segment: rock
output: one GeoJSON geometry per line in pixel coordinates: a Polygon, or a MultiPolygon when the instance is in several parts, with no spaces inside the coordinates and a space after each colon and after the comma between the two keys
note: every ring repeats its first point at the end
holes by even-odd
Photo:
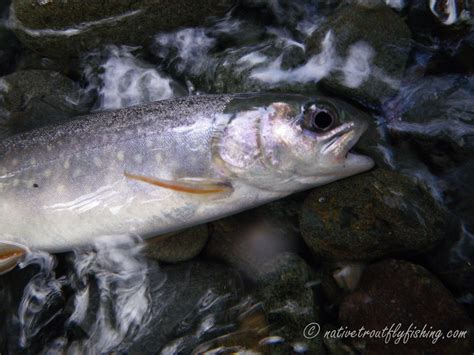
{"type": "MultiPolygon", "coordinates": [[[[303,331],[309,323],[317,322],[319,318],[319,309],[316,303],[315,296],[310,284],[315,281],[316,276],[303,259],[292,253],[282,253],[262,266],[262,270],[257,282],[256,298],[261,300],[271,328],[270,335],[283,338],[287,346],[291,344],[293,352],[299,347],[311,354],[318,354],[324,352],[321,338],[315,338],[310,340],[303,338],[303,331]]],[[[275,349],[275,353],[290,353],[283,345],[280,349],[275,349]]]]}
{"type": "Polygon", "coordinates": [[[90,105],[81,95],[80,87],[70,79],[56,72],[45,70],[30,70],[16,72],[0,79],[0,101],[4,109],[0,111],[0,119],[6,123],[12,133],[17,133],[57,122],[88,111],[90,105]]]}
{"type": "Polygon", "coordinates": [[[396,172],[382,169],[377,169],[370,172],[314,189],[308,196],[304,204],[300,218],[300,227],[303,238],[314,255],[325,259],[353,261],[369,260],[400,253],[422,252],[440,242],[445,235],[447,222],[449,218],[447,214],[424,188],[418,185],[409,178],[396,172]]]}
{"type": "Polygon", "coordinates": [[[468,330],[467,336],[463,338],[444,339],[440,337],[434,342],[434,338],[412,337],[405,343],[402,338],[396,345],[394,337],[387,344],[384,338],[357,338],[353,340],[354,345],[368,354],[398,354],[402,353],[419,354],[423,353],[436,354],[471,354],[474,343],[471,334],[473,329],[472,322],[442,283],[438,280],[423,267],[402,260],[385,260],[378,263],[368,266],[364,272],[358,290],[346,297],[340,307],[339,320],[342,328],[352,330],[359,330],[362,326],[367,330],[382,330],[387,327],[394,329],[401,323],[400,330],[406,330],[411,326],[413,331],[422,330],[425,326],[425,330],[441,331],[443,336],[447,335],[448,331],[461,331],[468,330]]]}
{"type": "Polygon", "coordinates": [[[206,224],[202,224],[177,233],[172,233],[161,236],[159,236],[147,241],[144,252],[147,257],[160,261],[170,263],[180,262],[189,260],[197,256],[205,246],[208,239],[208,227],[206,224]]]}
{"type": "Polygon", "coordinates": [[[398,96],[385,104],[385,110],[388,118],[387,127],[392,137],[405,140],[411,142],[412,148],[417,150],[428,162],[438,170],[457,165],[471,157],[474,152],[474,105],[472,99],[474,92],[474,77],[458,75],[448,75],[439,77],[429,76],[405,86],[398,96]]]}
{"type": "Polygon", "coordinates": [[[160,268],[152,266],[149,274],[150,284],[154,286],[151,291],[152,307],[152,318],[147,326],[147,331],[127,349],[127,353],[134,354],[155,354],[168,344],[174,344],[174,353],[189,353],[199,342],[213,337],[218,333],[226,329],[222,323],[228,326],[229,319],[221,319],[228,309],[239,301],[242,290],[242,286],[239,276],[230,269],[220,264],[200,261],[195,261],[173,265],[166,265],[160,268]],[[181,338],[188,341],[177,341],[181,338]]]}
{"type": "Polygon", "coordinates": [[[300,198],[293,197],[271,203],[267,205],[213,222],[211,226],[212,234],[204,252],[207,257],[219,260],[239,270],[248,278],[254,281],[262,271],[262,265],[274,259],[278,254],[286,252],[297,252],[303,244],[298,232],[298,214],[301,203],[300,198]]]}
{"type": "Polygon", "coordinates": [[[380,104],[384,99],[397,93],[411,47],[411,34],[404,22],[392,9],[386,6],[367,7],[342,5],[337,12],[322,25],[306,40],[308,57],[315,56],[321,53],[327,53],[321,58],[332,69],[329,74],[322,82],[325,87],[338,94],[372,104],[380,104]],[[334,54],[329,48],[334,49],[334,54]]]}
{"type": "Polygon", "coordinates": [[[149,42],[154,34],[161,31],[167,31],[180,27],[196,26],[203,22],[206,17],[222,15],[232,6],[233,0],[205,0],[197,1],[181,0],[172,2],[168,1],[138,2],[130,0],[123,1],[117,0],[107,1],[101,0],[90,4],[86,7],[77,2],[27,1],[13,0],[9,21],[19,39],[28,47],[48,57],[78,56],[80,53],[111,44],[141,45],[149,42]]]}
{"type": "Polygon", "coordinates": [[[0,76],[6,75],[13,71],[18,56],[20,52],[20,43],[12,32],[4,27],[0,23],[0,76]]]}

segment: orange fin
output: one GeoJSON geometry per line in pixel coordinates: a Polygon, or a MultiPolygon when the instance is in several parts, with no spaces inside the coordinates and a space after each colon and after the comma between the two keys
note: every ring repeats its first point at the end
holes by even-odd
{"type": "Polygon", "coordinates": [[[164,188],[170,189],[176,191],[194,194],[215,194],[232,192],[233,190],[232,186],[228,183],[222,181],[207,179],[192,178],[176,180],[172,181],[154,178],[140,175],[136,175],[124,172],[124,174],[127,178],[147,183],[164,188]]]}
{"type": "Polygon", "coordinates": [[[28,248],[21,245],[9,242],[4,242],[0,241],[0,275],[6,273],[14,268],[29,251],[28,248]]]}

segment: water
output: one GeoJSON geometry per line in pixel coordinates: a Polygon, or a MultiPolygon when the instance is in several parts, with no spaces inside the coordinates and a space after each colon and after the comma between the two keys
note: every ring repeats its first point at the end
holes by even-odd
{"type": "MultiPolygon", "coordinates": [[[[235,8],[222,18],[215,18],[198,27],[187,27],[155,34],[149,48],[114,45],[83,54],[75,76],[80,78],[83,94],[96,97],[91,112],[116,109],[191,94],[242,91],[320,90],[329,95],[337,95],[323,84],[333,76],[339,86],[351,89],[361,88],[375,78],[399,93],[382,99],[378,107],[356,97],[344,97],[376,117],[372,133],[378,138],[370,153],[380,158],[377,163],[415,178],[428,187],[431,194],[453,214],[453,223],[459,230],[446,249],[445,260],[435,257],[439,269],[430,267],[441,275],[449,267],[457,268],[472,264],[474,248],[472,190],[474,141],[473,72],[429,74],[437,48],[448,43],[453,46],[460,45],[459,38],[449,32],[450,25],[469,26],[472,21],[465,3],[447,0],[442,12],[438,1],[429,0],[429,9],[440,27],[427,36],[431,41],[428,45],[417,38],[408,60],[407,68],[402,78],[394,77],[374,61],[378,50],[364,40],[355,40],[344,52],[338,49],[338,37],[332,29],[323,34],[318,53],[308,56],[308,38],[325,24],[338,4],[332,1],[299,1],[289,2],[275,0],[249,3],[235,8]]],[[[33,250],[11,275],[18,275],[18,280],[5,277],[0,295],[9,309],[3,309],[1,315],[12,328],[1,332],[8,335],[0,348],[15,353],[27,352],[48,354],[105,353],[116,352],[149,353],[160,351],[165,354],[218,344],[214,339],[240,331],[237,319],[255,305],[240,294],[230,274],[224,274],[224,278],[232,281],[224,291],[214,284],[201,290],[200,297],[193,298],[194,283],[204,285],[208,269],[203,265],[165,266],[151,262],[143,254],[144,242],[129,236],[103,237],[89,248],[62,255],[55,255],[33,250]],[[181,314],[176,299],[190,302],[187,314],[181,314]],[[162,347],[153,349],[154,341],[162,347]]],[[[67,37],[89,30],[98,24],[113,25],[138,14],[139,10],[114,18],[106,18],[98,22],[88,22],[66,29],[26,29],[29,35],[67,37]]],[[[472,308],[473,292],[469,284],[454,288],[459,302],[472,308]]],[[[248,245],[259,258],[269,251],[258,238],[248,245]]],[[[406,1],[386,0],[387,4],[398,11],[410,11],[406,1]]],[[[12,12],[7,25],[12,28],[24,28],[12,12]]],[[[293,341],[279,337],[266,337],[268,343],[293,341]]],[[[304,344],[296,342],[292,351],[303,352],[307,350],[304,344]]],[[[0,116],[10,115],[0,101],[0,116]]],[[[9,89],[0,78],[0,93],[9,89]]],[[[246,280],[252,289],[254,280],[246,280]]]]}

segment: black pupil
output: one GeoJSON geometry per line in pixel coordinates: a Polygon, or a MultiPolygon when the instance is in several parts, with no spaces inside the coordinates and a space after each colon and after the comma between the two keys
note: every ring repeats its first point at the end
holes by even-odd
{"type": "Polygon", "coordinates": [[[332,116],[328,113],[324,111],[320,111],[313,114],[313,124],[314,128],[321,129],[323,130],[326,129],[332,125],[333,120],[332,116]]]}

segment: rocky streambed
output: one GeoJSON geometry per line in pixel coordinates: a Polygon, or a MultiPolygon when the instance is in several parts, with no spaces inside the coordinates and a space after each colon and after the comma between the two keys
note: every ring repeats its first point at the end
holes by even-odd
{"type": "Polygon", "coordinates": [[[287,1],[243,0],[239,2],[217,0],[136,2],[132,1],[98,1],[93,3],[15,0],[1,4],[2,18],[0,34],[0,138],[67,120],[85,113],[115,109],[173,97],[198,94],[271,91],[322,94],[345,99],[371,115],[370,129],[355,148],[376,160],[376,167],[371,171],[219,220],[142,243],[132,238],[116,244],[100,243],[93,249],[55,255],[36,252],[13,271],[0,277],[0,354],[73,353],[112,353],[148,354],[256,352],[260,353],[357,354],[473,354],[474,216],[474,40],[472,6],[468,1],[325,1],[309,0],[287,1]],[[402,326],[388,337],[350,335],[343,330],[382,330],[402,326]],[[426,337],[410,335],[407,341],[394,341],[407,328],[433,331],[426,337]]]}

